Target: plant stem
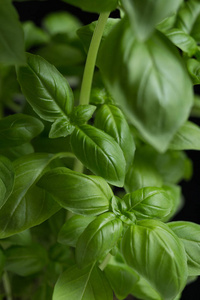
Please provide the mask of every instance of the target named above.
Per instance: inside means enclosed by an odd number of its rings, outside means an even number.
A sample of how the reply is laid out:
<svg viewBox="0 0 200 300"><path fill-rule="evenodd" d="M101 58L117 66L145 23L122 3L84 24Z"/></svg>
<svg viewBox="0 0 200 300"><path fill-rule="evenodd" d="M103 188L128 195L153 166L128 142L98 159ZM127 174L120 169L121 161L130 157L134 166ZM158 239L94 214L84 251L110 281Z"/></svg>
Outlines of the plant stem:
<svg viewBox="0 0 200 300"><path fill-rule="evenodd" d="M12 300L12 295L10 282L9 277L7 272L5 271L2 277L3 284L5 291L7 300Z"/></svg>
<svg viewBox="0 0 200 300"><path fill-rule="evenodd" d="M96 61L97 56L100 44L104 30L107 20L109 16L110 12L105 12L100 14L96 27L94 31L93 35L88 52L83 77L80 94L80 99L79 104L82 105L88 105L90 100L91 89L92 85L93 77ZM83 172L84 167L80 161L76 159L74 166L74 170L81 173Z"/></svg>
<svg viewBox="0 0 200 300"><path fill-rule="evenodd" d="M107 265L110 260L112 256L109 252L103 261L99 266L99 268L103 271Z"/></svg>

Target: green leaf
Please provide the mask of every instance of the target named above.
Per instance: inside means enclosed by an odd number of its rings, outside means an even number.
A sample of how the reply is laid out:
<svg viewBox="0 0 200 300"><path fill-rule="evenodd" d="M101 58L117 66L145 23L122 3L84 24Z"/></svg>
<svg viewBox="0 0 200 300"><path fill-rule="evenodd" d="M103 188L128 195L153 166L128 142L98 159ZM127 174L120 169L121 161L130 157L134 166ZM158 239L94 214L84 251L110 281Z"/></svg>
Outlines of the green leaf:
<svg viewBox="0 0 200 300"><path fill-rule="evenodd" d="M95 126L100 129L102 130L114 138L121 148L124 154L125 159L126 161L127 167L130 165L133 160L135 151L135 147L134 140L125 117L119 108L113 105L103 104L97 112L95 118Z"/></svg>
<svg viewBox="0 0 200 300"><path fill-rule="evenodd" d="M24 143L24 144L17 146L9 146L11 147L1 149L1 146L0 149L0 154L6 157L12 161L13 161L21 157L21 156L28 155L34 153L34 149L31 143Z"/></svg>
<svg viewBox="0 0 200 300"><path fill-rule="evenodd" d="M47 33L38 27L31 21L27 21L23 23L24 36L25 42L25 46L26 50L27 50L33 47L38 46L45 44L49 42L49 37Z"/></svg>
<svg viewBox="0 0 200 300"><path fill-rule="evenodd" d="M182 243L176 235L171 231L167 225L159 221L153 220L144 220L138 222L137 225L130 227L126 232L122 242L122 251L126 261L133 269L147 280L158 293L161 297L161 299L172 300L182 291L186 283L187 277L187 260L184 248Z"/></svg>
<svg viewBox="0 0 200 300"><path fill-rule="evenodd" d="M106 39L103 44L99 54L98 65L105 79L108 89L116 103L120 105L130 121L138 130L145 140L160 152L164 152L168 147L170 141L175 133L179 128L188 118L193 101L192 85L185 67L184 63L176 49L169 40L157 31L145 42L141 42L135 39L134 33L125 19L118 23Z"/></svg>
<svg viewBox="0 0 200 300"><path fill-rule="evenodd" d="M200 84L200 62L195 59L188 59L187 62L187 67L192 80L194 85Z"/></svg>
<svg viewBox="0 0 200 300"><path fill-rule="evenodd" d="M173 207L173 203L171 198L170 196L164 188L152 187L145 187L129 194L126 194L123 198L124 203L125 201L126 206L126 210L133 212L138 220L145 219L154 219L163 220L170 215L171 211Z"/></svg>
<svg viewBox="0 0 200 300"><path fill-rule="evenodd" d="M76 247L77 241L80 236L86 228L95 218L94 216L87 216L87 217L79 215L74 215L76 216L73 216L68 220L64 224L59 232L58 238L58 242L62 244L74 247Z"/></svg>
<svg viewBox="0 0 200 300"><path fill-rule="evenodd" d="M21 232L4 239L1 239L0 242L2 243L6 242L4 243L9 243L9 245L12 244L10 245L26 246L30 245L32 242L32 238L31 233L29 229L26 230Z"/></svg>
<svg viewBox="0 0 200 300"><path fill-rule="evenodd" d="M195 24L194 22L193 27L191 33L190 33L193 38L195 39L198 44L199 44L200 40L200 30L199 32L200 24L200 12L198 16L196 19Z"/></svg>
<svg viewBox="0 0 200 300"><path fill-rule="evenodd" d="M7 64L5 65L23 64L26 62L24 48L24 44L23 31L19 21L17 13L13 6L9 0L5 1L4 0L0 0L0 63Z"/></svg>
<svg viewBox="0 0 200 300"><path fill-rule="evenodd" d="M68 83L64 77L58 72L54 66L50 64L41 57L30 54L27 54L27 65L23 67L17 69L18 80L21 86L23 93L34 110L40 117L47 121L54 122L59 118L66 118L68 121L68 115L72 112L73 108L74 100L72 91Z"/></svg>
<svg viewBox="0 0 200 300"><path fill-rule="evenodd" d="M80 105L76 107L75 107L71 114L70 115L70 120L72 124L79 125L86 123L92 116L95 110L96 110L96 106L92 105Z"/></svg>
<svg viewBox="0 0 200 300"><path fill-rule="evenodd" d="M22 231L26 229L39 224L43 222L60 209L60 207L45 190L39 188L34 185L42 173L49 164L54 158L51 154L32 154L20 158L14 161L13 165L15 173L15 183L13 188L13 192L0 209L0 238L4 238L14 234Z"/></svg>
<svg viewBox="0 0 200 300"><path fill-rule="evenodd" d="M51 194L60 205L66 209L71 210L73 213L87 215L97 215L102 213L108 210L109 206L109 202L113 195L112 190L103 178L98 177L94 176L88 176L84 174L78 173L66 168L57 168L46 173L42 176L37 185L43 188Z"/></svg>
<svg viewBox="0 0 200 300"><path fill-rule="evenodd" d="M141 276L140 276L138 281L133 287L131 294L139 299L146 300L161 300L163 299L147 280L146 280ZM173 300L175 300L174 298Z"/></svg>
<svg viewBox="0 0 200 300"><path fill-rule="evenodd" d="M19 146L28 142L41 133L44 128L44 126L42 122L36 118L28 115L22 114L15 114L13 115L7 116L0 120L0 149L4 148L13 147Z"/></svg>
<svg viewBox="0 0 200 300"><path fill-rule="evenodd" d="M66 117L63 117L59 118L52 124L51 129L49 133L49 137L52 138L66 137L66 136L70 135L73 131L75 127L72 124L71 126L70 120Z"/></svg>
<svg viewBox="0 0 200 300"><path fill-rule="evenodd" d="M175 135L170 144L170 148L176 150L200 150L200 127L195 124L191 122L187 121L178 131Z"/></svg>
<svg viewBox="0 0 200 300"><path fill-rule="evenodd" d="M62 300L66 299L75 300L113 300L113 294L109 284L103 272L97 267L93 265L82 269L79 269L76 265L66 270L59 278L55 286L52 300Z"/></svg>
<svg viewBox="0 0 200 300"><path fill-rule="evenodd" d="M178 221L174 222L168 223L169 228L180 238L183 243L187 255L187 259L189 276L199 276L200 274L200 225L191 222Z"/></svg>
<svg viewBox="0 0 200 300"><path fill-rule="evenodd" d="M117 298L117 299L121 300L126 299L127 296L132 292L133 288L139 279L139 275L131 268L125 264L117 262L112 257L112 259L106 267L104 272Z"/></svg>
<svg viewBox="0 0 200 300"><path fill-rule="evenodd" d="M0 156L0 208L2 207L12 192L14 183L14 176L15 178L14 169L12 163L11 164L10 160L3 156Z"/></svg>
<svg viewBox="0 0 200 300"><path fill-rule="evenodd" d="M156 25L162 21L162 20L176 12L183 0L176 0L178 1L170 0L167 1L163 0L156 0L152 1L150 0L146 0L144 4L141 0L122 0L122 3L129 18L132 26L136 34L138 39L143 40L147 39L151 35L154 30Z"/></svg>
<svg viewBox="0 0 200 300"><path fill-rule="evenodd" d="M110 12L116 9L118 2L118 0L108 0L110 1L104 0L96 0L95 2L92 0L83 0L85 1L79 0L63 0L63 1L75 6L76 6L88 12L94 12L98 13L103 12Z"/></svg>
<svg viewBox="0 0 200 300"><path fill-rule="evenodd" d="M0 247L0 280L4 269L5 263L5 257L4 252Z"/></svg>
<svg viewBox="0 0 200 300"><path fill-rule="evenodd" d="M29 246L14 246L9 248L5 251L6 261L5 266L5 270L9 271L21 276L28 276L32 274L36 273L42 270L47 263L48 259L46 250L44 248L37 244L33 244Z"/></svg>
<svg viewBox="0 0 200 300"><path fill-rule="evenodd" d="M95 174L102 177L110 183L116 186L123 186L124 182L126 162L122 151L120 147L114 139L110 136L101 130L89 125L80 125L82 126L76 127L71 136L71 144L73 152L82 163Z"/></svg>
<svg viewBox="0 0 200 300"><path fill-rule="evenodd" d="M173 44L179 48L189 56L191 56L190 57L194 55L198 49L196 41L189 35L182 30L177 28L173 28L164 33L171 41Z"/></svg>
<svg viewBox="0 0 200 300"><path fill-rule="evenodd" d="M76 245L76 260L79 267L83 268L92 263L98 260L104 256L115 246L121 235L123 228L121 220L116 217L114 213L108 212L101 215L89 224L79 238Z"/></svg>
<svg viewBox="0 0 200 300"><path fill-rule="evenodd" d="M182 209L183 205L183 199L181 193L181 187L177 185L169 184L171 185L164 185L163 187L165 190L169 195L172 201L173 205L172 204L172 209L170 213L164 220L165 222L169 220L173 217Z"/></svg>

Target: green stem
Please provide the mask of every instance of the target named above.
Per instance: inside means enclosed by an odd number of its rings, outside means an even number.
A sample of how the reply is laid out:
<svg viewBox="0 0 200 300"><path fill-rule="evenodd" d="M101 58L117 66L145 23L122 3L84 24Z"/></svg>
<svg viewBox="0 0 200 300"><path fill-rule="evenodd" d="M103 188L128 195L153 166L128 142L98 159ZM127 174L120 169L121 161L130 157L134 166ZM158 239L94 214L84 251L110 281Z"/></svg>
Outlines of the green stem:
<svg viewBox="0 0 200 300"><path fill-rule="evenodd" d="M85 67L83 77L80 95L80 105L85 105L89 104L91 90L93 77L96 61L97 55L102 37L107 20L109 16L110 12L105 12L100 14L91 42L88 53Z"/></svg>
<svg viewBox="0 0 200 300"><path fill-rule="evenodd" d="M103 271L109 262L112 256L109 252L103 261L99 266L99 268Z"/></svg>
<svg viewBox="0 0 200 300"><path fill-rule="evenodd" d="M5 291L7 300L12 300L12 295L10 282L9 277L7 272L5 271L2 277L3 284Z"/></svg>
<svg viewBox="0 0 200 300"><path fill-rule="evenodd" d="M90 100L91 89L92 85L93 77L96 61L97 56L100 44L104 30L107 20L109 16L110 12L105 12L100 14L96 27L94 31L92 39L90 45L86 61L83 77L80 94L80 99L79 104L82 105L88 105ZM82 173L84 168L83 164L78 160L76 160L74 166L74 171Z"/></svg>

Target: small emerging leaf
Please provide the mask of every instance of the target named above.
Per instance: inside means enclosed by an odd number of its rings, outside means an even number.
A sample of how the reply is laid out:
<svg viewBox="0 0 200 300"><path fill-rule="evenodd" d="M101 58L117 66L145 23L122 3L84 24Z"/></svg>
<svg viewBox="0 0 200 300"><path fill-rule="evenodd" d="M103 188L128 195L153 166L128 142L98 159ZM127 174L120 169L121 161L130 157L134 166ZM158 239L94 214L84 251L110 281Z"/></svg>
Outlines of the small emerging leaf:
<svg viewBox="0 0 200 300"><path fill-rule="evenodd" d="M70 123L69 119L66 117L62 117L58 119L52 124L51 129L49 133L49 137L52 138L65 137L71 134L73 131L75 127L72 125Z"/></svg>
<svg viewBox="0 0 200 300"><path fill-rule="evenodd" d="M75 107L71 114L70 115L70 120L72 124L79 125L86 123L92 116L94 112L96 109L96 107L92 105L80 105L76 107Z"/></svg>

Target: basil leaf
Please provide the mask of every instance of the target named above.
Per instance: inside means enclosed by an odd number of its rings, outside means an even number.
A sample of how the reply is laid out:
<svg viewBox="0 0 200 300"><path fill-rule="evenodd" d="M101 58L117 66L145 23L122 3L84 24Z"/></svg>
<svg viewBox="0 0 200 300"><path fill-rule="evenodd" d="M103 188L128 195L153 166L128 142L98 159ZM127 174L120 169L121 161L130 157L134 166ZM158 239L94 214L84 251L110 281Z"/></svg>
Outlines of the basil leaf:
<svg viewBox="0 0 200 300"><path fill-rule="evenodd" d="M75 127L72 124L71 126L70 120L66 117L62 117L60 118L59 118L52 124L51 129L49 133L49 137L52 138L65 137L71 134L73 131Z"/></svg>
<svg viewBox="0 0 200 300"><path fill-rule="evenodd" d="M198 16L196 19L195 23L193 25L192 32L191 30L190 34L196 41L198 44L200 41L200 34L199 30L200 26L200 12Z"/></svg>
<svg viewBox="0 0 200 300"><path fill-rule="evenodd" d="M6 157L12 161L13 161L25 155L28 155L34 153L34 149L31 143L24 143L24 144L17 146L12 146L4 148L1 149L1 146L0 149L0 154Z"/></svg>
<svg viewBox="0 0 200 300"><path fill-rule="evenodd" d="M84 0L86 1L78 0L63 0L63 1L75 6L76 6L88 12L94 12L98 13L103 12L109 12L115 10L117 6L118 2L118 0L108 0L110 1L104 0L96 0L95 2L92 0Z"/></svg>
<svg viewBox="0 0 200 300"><path fill-rule="evenodd" d="M141 42L135 39L134 35L126 19L118 23L105 40L99 54L98 65L102 73L105 78L105 82L113 98L122 108L130 121L138 130L148 143L149 143L160 152L164 152L167 149L171 139L179 128L187 119L189 115L193 100L192 85L183 62L176 49L161 33L157 32L145 42Z"/></svg>
<svg viewBox="0 0 200 300"><path fill-rule="evenodd" d="M191 122L187 121L178 131L174 137L170 144L170 148L176 150L200 150L200 127L195 124Z"/></svg>
<svg viewBox="0 0 200 300"><path fill-rule="evenodd" d="M73 152L82 163L95 174L102 177L110 183L116 186L122 187L124 183L126 162L122 151L120 147L114 139L103 131L93 127L89 125L80 125L82 126L76 127L71 136L71 144Z"/></svg>
<svg viewBox="0 0 200 300"><path fill-rule="evenodd" d="M80 105L76 107L75 107L71 114L70 115L70 119L72 124L80 125L85 123L91 118L93 114L96 109L96 107L92 105Z"/></svg>
<svg viewBox="0 0 200 300"><path fill-rule="evenodd" d="M127 296L132 292L133 288L139 279L139 275L131 268L125 264L117 262L113 258L106 267L104 271L107 278L117 298L117 299L121 300L126 299Z"/></svg>
<svg viewBox="0 0 200 300"><path fill-rule="evenodd" d="M162 300L161 296L156 291L149 282L142 277L140 275L139 279L135 285L133 286L131 294L139 299L148 300ZM176 300L176 297L175 299L172 300Z"/></svg>
<svg viewBox="0 0 200 300"><path fill-rule="evenodd" d="M94 216L87 216L87 217L79 215L75 215L77 216L73 216L68 220L67 220L60 230L59 233L58 238L58 242L62 244L74 247L76 247L76 244L78 239L85 229L95 218Z"/></svg>
<svg viewBox="0 0 200 300"><path fill-rule="evenodd" d="M199 276L200 274L200 225L191 222L178 221L174 222L168 223L169 228L180 238L183 243L187 255L187 259L189 276Z"/></svg>
<svg viewBox="0 0 200 300"><path fill-rule="evenodd" d="M26 50L27 50L33 47L38 46L45 44L49 42L49 37L47 33L38 27L31 21L25 21L27 22L23 23L24 36L25 42L25 46Z"/></svg>
<svg viewBox="0 0 200 300"><path fill-rule="evenodd" d="M24 64L26 61L24 49L24 44L23 31L19 21L17 13L12 4L9 0L8 1L0 0L0 63L8 65L20 64Z"/></svg>
<svg viewBox="0 0 200 300"><path fill-rule="evenodd" d="M19 146L29 141L41 133L44 128L44 126L41 121L34 117L28 115L20 114L15 114L6 117L0 120L0 148L5 148Z"/></svg>
<svg viewBox="0 0 200 300"><path fill-rule="evenodd" d="M91 222L84 231L79 238L77 242L76 249L76 260L78 265L82 268L98 260L108 253L115 245L120 237L123 229L122 223L112 212L108 212L101 215Z"/></svg>
<svg viewBox="0 0 200 300"><path fill-rule="evenodd" d="M135 146L133 138L127 122L124 115L123 114L119 108L113 105L103 104L97 112L95 118L95 126L100 129L102 130L114 138L117 143L118 143L122 150L123 151L126 162L127 167L130 165L133 160L135 150Z"/></svg>
<svg viewBox="0 0 200 300"><path fill-rule="evenodd" d="M41 177L37 184L39 186L43 188L51 194L60 205L66 209L71 210L73 213L87 215L97 215L102 213L108 210L109 206L109 202L113 195L112 190L103 178L98 177L94 176L88 176L84 174L78 173L66 168L57 168L46 173Z"/></svg>
<svg viewBox="0 0 200 300"><path fill-rule="evenodd" d="M32 244L29 246L14 246L9 248L5 251L6 261L5 266L5 270L9 271L21 276L28 276L32 274L36 273L42 270L47 263L48 262L47 253L45 249L39 245L37 244Z"/></svg>
<svg viewBox="0 0 200 300"><path fill-rule="evenodd" d="M4 252L0 247L0 280L1 278L4 270L5 262L5 257Z"/></svg>
<svg viewBox="0 0 200 300"><path fill-rule="evenodd" d="M171 185L164 185L163 187L168 194L172 201L173 205L172 204L172 209L168 216L164 218L164 220L165 222L169 220L173 217L182 209L183 205L183 199L181 193L181 187L177 185L169 184Z"/></svg>
<svg viewBox="0 0 200 300"><path fill-rule="evenodd" d="M138 220L143 219L153 219L164 220L171 212L173 205L172 199L165 189L156 187L146 187L135 191L130 194L126 194L123 198L123 200L125 203L128 211L134 212L135 215Z"/></svg>
<svg viewBox="0 0 200 300"><path fill-rule="evenodd" d="M175 1L171 0L166 1L164 0L153 0L155 1L147 0L145 2L145 4L138 0L122 0L122 3L129 18L132 26L136 34L138 39L145 40L151 35L154 30L156 25L164 19L177 11L179 7L183 0L179 0Z"/></svg>
<svg viewBox="0 0 200 300"><path fill-rule="evenodd" d="M0 238L4 238L24 230L31 227L39 224L43 222L60 209L60 207L52 198L47 192L35 186L36 182L41 175L44 170L52 160L54 158L52 155L44 154L32 154L20 158L13 162L14 169L15 173L15 183L13 188L13 192L0 209Z"/></svg>
<svg viewBox="0 0 200 300"><path fill-rule="evenodd" d="M2 207L12 192L14 183L14 176L15 178L14 169L12 163L11 164L10 160L3 156L0 156L0 197L0 208Z"/></svg>
<svg viewBox="0 0 200 300"><path fill-rule="evenodd" d="M67 116L72 112L74 103L73 94L69 85L63 76L58 72L54 66L50 64L41 57L30 54L27 54L27 65L17 69L18 80L21 86L23 93L34 110L40 117L47 121L54 122L59 118L65 118L68 120Z"/></svg>
<svg viewBox="0 0 200 300"><path fill-rule="evenodd" d="M141 221L138 221L137 225L130 227L125 234L122 241L122 251L126 262L138 272L142 276L147 280L163 299L167 299L172 300L180 293L186 284L187 276L187 259L183 245L176 235L171 231L167 225L159 221L153 220L145 220Z"/></svg>
<svg viewBox="0 0 200 300"><path fill-rule="evenodd" d="M27 246L31 244L32 242L32 238L31 233L29 229L26 230L11 236L5 239L1 239L1 243L5 242L6 244L7 242L10 243L11 245L26 246Z"/></svg>
<svg viewBox="0 0 200 300"><path fill-rule="evenodd" d="M200 62L195 59L188 59L187 62L187 67L192 80L194 85L200 84Z"/></svg>
<svg viewBox="0 0 200 300"><path fill-rule="evenodd" d="M87 268L79 269L76 265L66 270L59 278L55 286L52 300L61 300L66 298L72 300L103 300L101 299L108 300L113 300L113 294L109 284L103 272L99 268L94 266L94 265L86 267Z"/></svg>

